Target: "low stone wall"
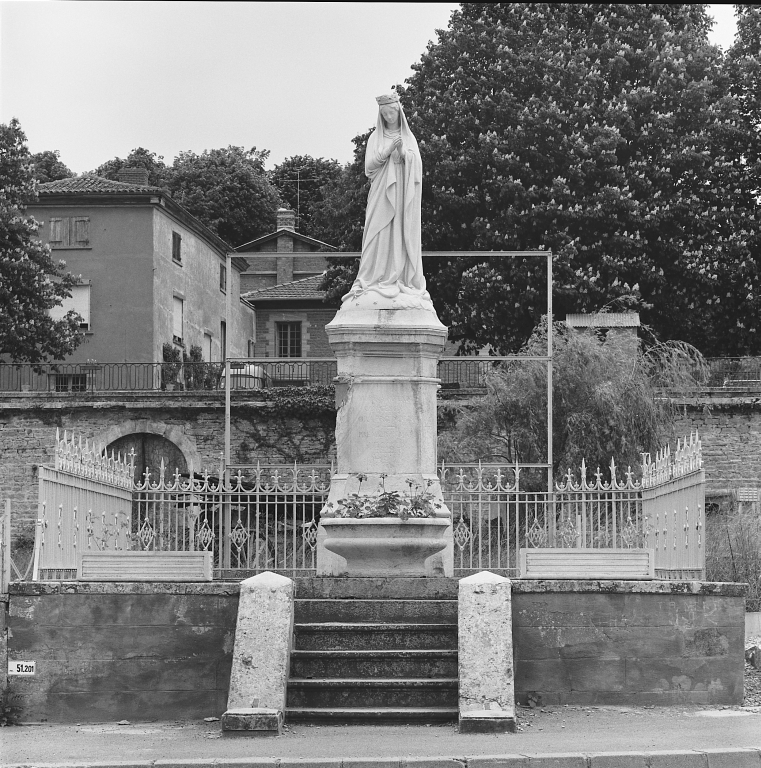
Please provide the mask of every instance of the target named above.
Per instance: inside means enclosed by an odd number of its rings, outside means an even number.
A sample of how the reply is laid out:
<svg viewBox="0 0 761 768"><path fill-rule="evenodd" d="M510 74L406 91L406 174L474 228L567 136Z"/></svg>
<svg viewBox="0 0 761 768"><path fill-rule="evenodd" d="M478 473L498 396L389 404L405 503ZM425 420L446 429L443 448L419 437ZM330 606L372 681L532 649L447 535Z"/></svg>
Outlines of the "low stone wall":
<svg viewBox="0 0 761 768"><path fill-rule="evenodd" d="M36 676L9 678L11 691L21 695L24 721L79 721L175 719L221 716L226 707L239 593L238 583L169 584L61 583L11 584L8 618L8 658L37 661ZM513 630L516 699L525 703L532 692L546 704L742 704L744 659L744 586L690 582L590 582L517 580L513 582ZM457 595L457 579L437 579L451 594Z"/></svg>
<svg viewBox="0 0 761 768"><path fill-rule="evenodd" d="M741 704L743 695L744 649L744 585L656 581L631 582L525 581L513 580L513 632L517 700L525 703L531 693L539 694L544 704L597 704L660 705L683 704Z"/></svg>
<svg viewBox="0 0 761 768"><path fill-rule="evenodd" d="M79 721L177 719L221 716L226 707L239 592L239 584L215 583L192 584L98 583L15 583L11 588L8 622L8 658L38 662L35 677L10 677L10 690L21 695L22 721Z"/></svg>

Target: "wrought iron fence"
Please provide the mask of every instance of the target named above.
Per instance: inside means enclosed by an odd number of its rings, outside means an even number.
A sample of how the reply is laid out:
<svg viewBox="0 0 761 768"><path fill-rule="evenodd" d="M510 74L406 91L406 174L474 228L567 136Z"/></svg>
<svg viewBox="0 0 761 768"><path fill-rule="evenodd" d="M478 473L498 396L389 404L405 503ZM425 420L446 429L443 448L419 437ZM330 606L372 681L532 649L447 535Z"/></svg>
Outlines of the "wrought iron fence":
<svg viewBox="0 0 761 768"><path fill-rule="evenodd" d="M79 553L96 549L128 549L148 551L210 551L216 578L234 578L263 570L277 570L304 575L315 572L317 529L334 470L329 465L261 465L220 468L215 472L168 473L162 461L157 477L147 473L140 483L132 483L132 462L65 435L57 435L56 468L40 468L40 513L35 550L34 578L75 578ZM438 471L443 497L452 515L456 573L487 569L518 576L521 548L652 549L659 578L701 578L705 565L702 451L698 434L679 442L673 454L669 448L643 460L641 482L628 469L621 478L613 461L604 476L599 469L590 478L583 462L578 478L570 471L548 491L539 489L528 467L484 464L442 464Z"/></svg>
<svg viewBox="0 0 761 768"><path fill-rule="evenodd" d="M240 467L226 483L223 471L216 475L206 473L184 477L176 473L167 479L162 463L158 478L148 476L133 491L132 548L148 551L212 551L215 577L220 578L264 570L279 570L297 573L314 572L316 537L320 511L327 498L332 470L329 465Z"/></svg>
<svg viewBox="0 0 761 768"><path fill-rule="evenodd" d="M92 445L88 441L56 430L55 467L39 466L38 515L33 566L33 579L57 579L76 578L78 557L81 552L94 549L128 549L130 545L129 529L134 465L134 457L124 457L113 453L109 456L103 446Z"/></svg>
<svg viewBox="0 0 761 768"><path fill-rule="evenodd" d="M147 363L133 362L89 364L62 363L37 365L0 363L0 393L28 392L65 394L70 393L132 391L172 391L179 392L224 390L226 380L224 363L188 362ZM335 358L246 358L231 360L231 389L236 390L254 390L272 387L330 385L338 373ZM487 373L500 363L503 358L441 358L437 368L444 389L470 389L484 387Z"/></svg>
<svg viewBox="0 0 761 768"><path fill-rule="evenodd" d="M7 500L0 511L0 593L7 592L12 575L11 560L11 538L10 534L11 528L11 505L9 500Z"/></svg>
<svg viewBox="0 0 761 768"><path fill-rule="evenodd" d="M761 357L723 357L721 358L707 358L707 377L702 381L696 373L696 382L710 388L749 388L754 389L761 388Z"/></svg>
<svg viewBox="0 0 761 768"><path fill-rule="evenodd" d="M611 462L609 480L604 480L599 469L591 482L583 462L578 482L569 470L564 479L556 484L553 492L520 489L520 467L475 464L455 466L442 465L439 474L445 501L452 512L455 544L455 570L460 572L485 569L499 570L511 575L518 575L520 549L527 547L597 548L635 548L645 546L648 522L642 512L641 488L628 470L624 481L618 479L615 463Z"/></svg>
<svg viewBox="0 0 761 768"><path fill-rule="evenodd" d="M0 363L0 392L74 393L128 391L208 391L225 389L225 366L221 363L191 362L147 363L124 362L96 364L18 364ZM258 360L231 360L231 387L236 390L262 389L267 387L323 385L331 384L336 375L336 359L279 359L269 358Z"/></svg>
<svg viewBox="0 0 761 768"><path fill-rule="evenodd" d="M225 390L224 363L190 362L141 363L137 362L99 363L12 364L0 362L0 393L28 392L71 393L129 391L202 391ZM337 374L336 360L332 358L243 358L230 361L232 389L240 390L287 386L329 385ZM737 357L733 358L706 358L706 369L695 368L692 372L695 392L707 389L761 389L761 357ZM507 357L444 357L439 360L438 373L443 389L478 389L484 387L488 373L505 362Z"/></svg>

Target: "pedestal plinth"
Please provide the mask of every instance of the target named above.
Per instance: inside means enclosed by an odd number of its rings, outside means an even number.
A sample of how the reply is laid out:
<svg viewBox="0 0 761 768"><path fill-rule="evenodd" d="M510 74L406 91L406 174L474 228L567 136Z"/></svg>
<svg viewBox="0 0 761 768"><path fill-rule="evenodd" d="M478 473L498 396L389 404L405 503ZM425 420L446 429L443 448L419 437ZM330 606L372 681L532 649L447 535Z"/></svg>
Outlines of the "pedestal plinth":
<svg viewBox="0 0 761 768"><path fill-rule="evenodd" d="M333 503L354 493L373 495L383 491L397 491L403 496L427 491L442 505L435 516L448 519L451 515L444 505L436 469L437 416L436 395L438 388L437 365L448 332L431 308L395 308L378 296L377 303L359 308L344 306L326 327L330 344L337 357L336 401L338 406L336 423L337 471L332 480L328 501ZM344 558L324 549L325 531L322 525L318 528L317 551L317 573L321 576L350 575ZM425 575L452 575L452 535L450 526L445 535L448 544L443 551L426 558Z"/></svg>

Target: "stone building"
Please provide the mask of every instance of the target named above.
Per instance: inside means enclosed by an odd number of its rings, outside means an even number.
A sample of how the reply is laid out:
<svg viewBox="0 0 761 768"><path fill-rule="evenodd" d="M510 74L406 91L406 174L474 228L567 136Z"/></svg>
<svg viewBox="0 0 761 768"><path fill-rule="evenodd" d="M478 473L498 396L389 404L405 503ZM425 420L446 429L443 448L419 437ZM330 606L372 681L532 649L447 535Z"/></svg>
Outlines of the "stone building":
<svg viewBox="0 0 761 768"><path fill-rule="evenodd" d="M336 250L333 246L303 235L295 231L295 212L281 207L277 216L277 230L238 247L235 251L248 260L249 268L240 276L244 298L254 306L256 311L256 332L252 356L279 358L333 358L333 353L329 346L325 326L335 316L336 308L324 302L324 292L318 289L327 265L325 254Z"/></svg>
<svg viewBox="0 0 761 768"><path fill-rule="evenodd" d="M241 291L245 293L273 287L278 285L321 275L327 267L325 254L337 250L333 246L297 232L295 226L295 212L285 208L280 208L277 213L277 231L262 236L235 248L235 252L247 260L248 266L241 276Z"/></svg>
<svg viewBox="0 0 761 768"><path fill-rule="evenodd" d="M148 185L147 171L141 168L123 169L119 182L89 175L40 184L38 201L27 208L42 225L39 236L51 246L54 258L65 260L68 270L80 278L71 298L54 311L61 316L74 307L82 316L85 341L66 362L153 362L162 360L163 343L188 351L193 344L201 347L205 361L223 360L225 348L232 357L247 355L253 336L253 308L240 297L240 274L249 267L247 260L234 255L230 280L232 292L231 328L226 325L226 259L230 247L161 189Z"/></svg>
<svg viewBox="0 0 761 768"><path fill-rule="evenodd" d="M639 343L637 330L640 325L639 312L606 312L604 313L576 314L567 314L565 321L567 326L580 332L594 334L606 343L621 345L627 349L633 356L637 352Z"/></svg>

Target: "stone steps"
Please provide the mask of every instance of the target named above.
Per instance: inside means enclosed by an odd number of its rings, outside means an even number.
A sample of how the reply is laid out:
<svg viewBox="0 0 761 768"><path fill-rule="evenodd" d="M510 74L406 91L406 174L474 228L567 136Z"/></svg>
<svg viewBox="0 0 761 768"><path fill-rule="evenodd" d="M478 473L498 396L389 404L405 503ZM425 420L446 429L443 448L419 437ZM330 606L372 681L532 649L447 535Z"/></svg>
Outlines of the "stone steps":
<svg viewBox="0 0 761 768"><path fill-rule="evenodd" d="M338 622L375 622L398 623L406 622L421 623L457 623L457 602L449 600L409 599L298 599L295 604L295 623Z"/></svg>
<svg viewBox="0 0 761 768"><path fill-rule="evenodd" d="M382 678L408 678L418 676L426 678L457 678L457 650L293 650L291 657L291 675L295 678L339 678L343 677Z"/></svg>
<svg viewBox="0 0 761 768"><path fill-rule="evenodd" d="M298 624L294 625L295 648L301 650L449 650L457 648L457 626L452 624L424 624L343 622L345 623L320 623Z"/></svg>
<svg viewBox="0 0 761 768"><path fill-rule="evenodd" d="M446 579L314 579L307 583L300 580L296 591L294 639L287 692L286 719L290 721L336 723L442 722L456 720L458 712L457 646L458 642L456 582Z"/></svg>
<svg viewBox="0 0 761 768"><path fill-rule="evenodd" d="M319 679L306 679L290 678L288 686L287 707L317 708L426 708L448 706L457 708L457 678L427 679L397 679L391 678L369 679L365 678Z"/></svg>
<svg viewBox="0 0 761 768"><path fill-rule="evenodd" d="M456 720L458 715L458 707L418 707L396 708L391 707L309 708L294 707L287 710L287 716L288 722L300 722L342 724L347 723L426 723L449 722Z"/></svg>

